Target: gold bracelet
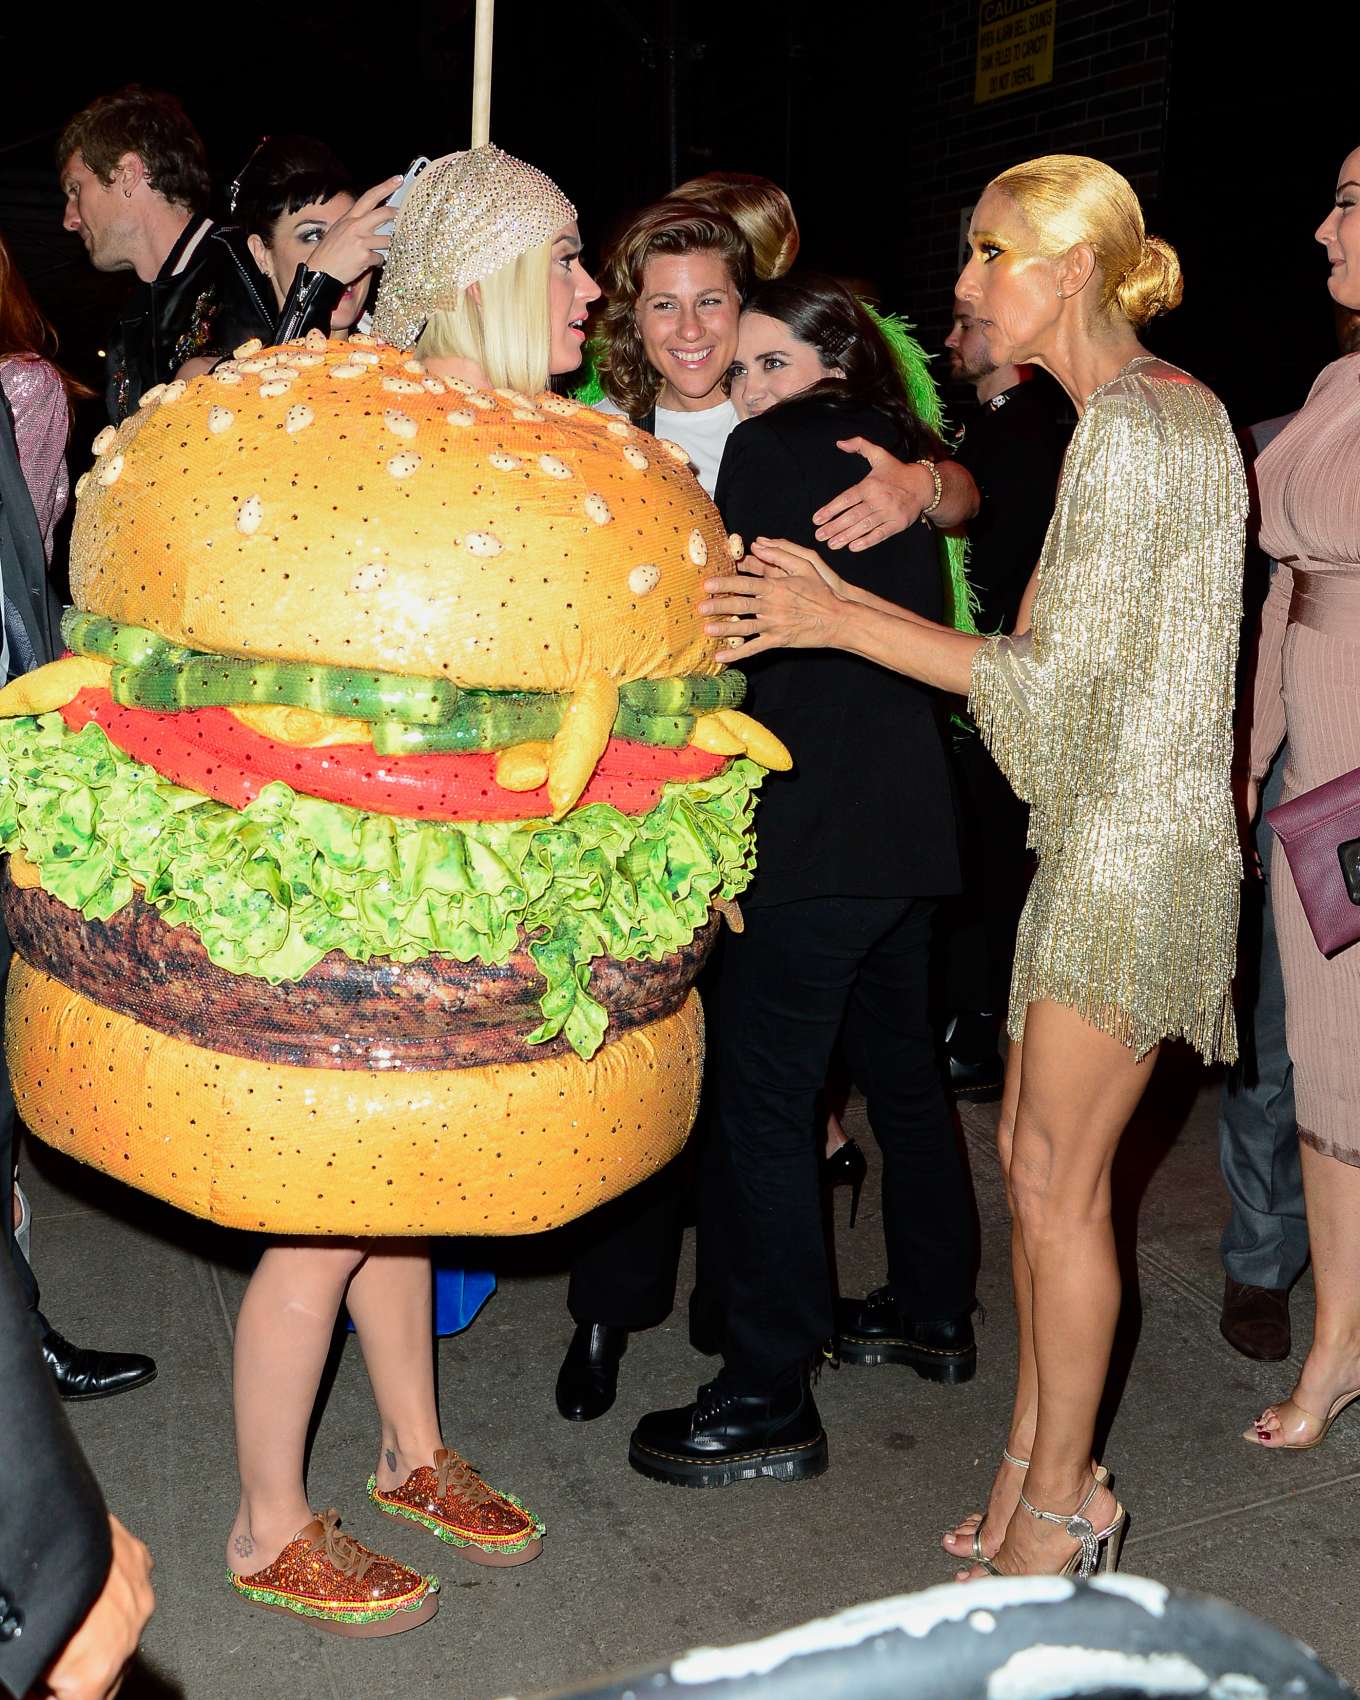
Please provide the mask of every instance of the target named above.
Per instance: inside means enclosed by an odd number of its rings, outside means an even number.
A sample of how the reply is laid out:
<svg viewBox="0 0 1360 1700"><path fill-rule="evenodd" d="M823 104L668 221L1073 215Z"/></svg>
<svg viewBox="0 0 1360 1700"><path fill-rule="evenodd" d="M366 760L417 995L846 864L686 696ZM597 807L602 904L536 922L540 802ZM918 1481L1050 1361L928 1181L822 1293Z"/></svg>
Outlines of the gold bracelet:
<svg viewBox="0 0 1360 1700"><path fill-rule="evenodd" d="M926 468L931 476L934 489L934 495L930 503L921 510L920 519L924 522L928 522L928 516L935 512L941 504L943 492L943 481L936 462L928 458L923 458L914 463Z"/></svg>

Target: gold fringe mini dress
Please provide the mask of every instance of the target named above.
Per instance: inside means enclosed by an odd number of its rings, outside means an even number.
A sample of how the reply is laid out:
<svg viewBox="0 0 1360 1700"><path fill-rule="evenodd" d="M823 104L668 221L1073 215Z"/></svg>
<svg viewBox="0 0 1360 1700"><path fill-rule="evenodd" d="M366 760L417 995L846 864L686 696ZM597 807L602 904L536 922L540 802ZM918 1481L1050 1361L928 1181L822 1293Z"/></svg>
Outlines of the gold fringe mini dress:
<svg viewBox="0 0 1360 1700"><path fill-rule="evenodd" d="M1029 842L1039 860L1017 936L1008 1030L1020 1042L1030 1003L1059 1002L1143 1056L1165 1038L1185 1038L1211 1063L1237 1055L1232 1001L1241 865L1230 790L1236 650L1239 637L1247 493L1240 452L1224 408L1206 386L1153 356L1140 356L1091 396L1072 438L1040 561L1030 627L1023 634L993 638L974 657L969 707L995 759L1030 810Z"/></svg>

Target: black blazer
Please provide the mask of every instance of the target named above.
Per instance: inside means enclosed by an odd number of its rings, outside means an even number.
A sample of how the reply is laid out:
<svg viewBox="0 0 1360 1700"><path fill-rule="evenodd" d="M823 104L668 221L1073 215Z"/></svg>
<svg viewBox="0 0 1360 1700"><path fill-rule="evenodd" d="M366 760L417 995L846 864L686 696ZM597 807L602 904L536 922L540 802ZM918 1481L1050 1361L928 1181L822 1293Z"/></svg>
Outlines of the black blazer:
<svg viewBox="0 0 1360 1700"><path fill-rule="evenodd" d="M757 874L742 903L772 903L817 896L927 896L952 894L959 889L954 800L943 739L943 708L939 695L881 666L836 650L796 650L757 657L743 667L750 685L746 707L788 745L795 762L791 774L771 774L762 786L756 814ZM738 426L728 441L715 493L726 526L749 543L757 535L786 539L825 551L815 538L811 514L864 475L865 463L835 447L837 440L859 435L900 453L897 427L874 409L844 409L817 398L790 400ZM943 617L943 590L938 541L933 528L920 523L866 551L825 556L845 580L931 619Z"/></svg>
<svg viewBox="0 0 1360 1700"><path fill-rule="evenodd" d="M0 1255L0 1660L0 1690L22 1698L57 1657L98 1596L109 1572L112 1552L108 1518L98 1486L64 1416L8 1255Z"/></svg>

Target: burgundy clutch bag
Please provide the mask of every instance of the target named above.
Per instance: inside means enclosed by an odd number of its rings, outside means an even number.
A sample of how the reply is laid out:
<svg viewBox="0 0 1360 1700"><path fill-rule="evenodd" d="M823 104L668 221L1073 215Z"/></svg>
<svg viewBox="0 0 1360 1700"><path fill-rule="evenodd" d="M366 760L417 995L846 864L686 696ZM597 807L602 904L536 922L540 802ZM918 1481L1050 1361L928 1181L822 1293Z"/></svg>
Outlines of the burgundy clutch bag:
<svg viewBox="0 0 1360 1700"><path fill-rule="evenodd" d="M1357 768L1269 810L1266 817L1284 849L1303 908L1319 950L1328 958L1360 939L1360 772Z"/></svg>

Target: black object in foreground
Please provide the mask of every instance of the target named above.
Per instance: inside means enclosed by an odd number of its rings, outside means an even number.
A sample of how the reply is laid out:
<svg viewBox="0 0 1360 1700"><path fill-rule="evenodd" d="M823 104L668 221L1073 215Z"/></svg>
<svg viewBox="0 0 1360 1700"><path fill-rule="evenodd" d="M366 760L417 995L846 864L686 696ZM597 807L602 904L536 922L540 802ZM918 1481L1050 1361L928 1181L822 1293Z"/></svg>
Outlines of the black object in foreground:
<svg viewBox="0 0 1360 1700"><path fill-rule="evenodd" d="M1065 1700L1076 1695L1103 1700L1158 1696L1199 1696L1214 1700L1354 1700L1354 1691L1319 1662L1315 1654L1292 1638L1224 1601L1170 1589L1151 1580L1120 1575L1079 1584L1057 1578L1011 1578L945 1586L861 1606L739 1647L697 1650L651 1670L559 1691L551 1700L809 1700Z"/></svg>

